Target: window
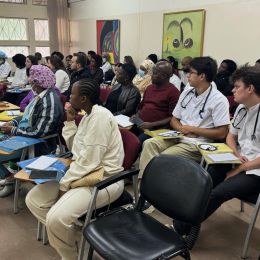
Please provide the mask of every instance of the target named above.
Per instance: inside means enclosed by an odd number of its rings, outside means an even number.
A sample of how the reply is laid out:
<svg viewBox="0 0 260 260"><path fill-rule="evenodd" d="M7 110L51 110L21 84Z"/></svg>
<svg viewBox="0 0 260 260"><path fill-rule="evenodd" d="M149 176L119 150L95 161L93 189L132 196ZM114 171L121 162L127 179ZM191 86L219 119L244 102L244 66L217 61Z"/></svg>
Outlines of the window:
<svg viewBox="0 0 260 260"><path fill-rule="evenodd" d="M21 3L22 4L26 3L26 0L0 0L0 2L13 3Z"/></svg>
<svg viewBox="0 0 260 260"><path fill-rule="evenodd" d="M40 52L42 55L42 57L50 56L50 47L36 47L36 52Z"/></svg>
<svg viewBox="0 0 260 260"><path fill-rule="evenodd" d="M23 55L28 56L29 52L29 47L27 46L0 46L0 50L1 50L6 53L7 57L11 58L12 57L16 54L18 53L25 54Z"/></svg>
<svg viewBox="0 0 260 260"><path fill-rule="evenodd" d="M34 0L32 1L33 5L47 5L48 4L48 0Z"/></svg>
<svg viewBox="0 0 260 260"><path fill-rule="evenodd" d="M0 40L9 40L13 41L17 40L22 41L28 40L27 33L27 21L26 19L10 18L0 18Z"/></svg>
<svg viewBox="0 0 260 260"><path fill-rule="evenodd" d="M35 40L38 41L49 41L49 29L48 20L34 20L35 36Z"/></svg>

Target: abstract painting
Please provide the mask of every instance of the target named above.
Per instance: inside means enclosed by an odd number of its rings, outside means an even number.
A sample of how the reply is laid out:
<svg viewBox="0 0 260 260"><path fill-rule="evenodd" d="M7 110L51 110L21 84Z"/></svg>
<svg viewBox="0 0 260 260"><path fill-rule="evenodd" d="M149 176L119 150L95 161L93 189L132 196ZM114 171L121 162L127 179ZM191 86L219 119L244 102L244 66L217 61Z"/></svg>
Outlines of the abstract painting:
<svg viewBox="0 0 260 260"><path fill-rule="evenodd" d="M120 21L118 20L97 20L97 54L101 54L105 52L109 54L110 56L110 61L113 65L114 64L118 63L120 59L120 30Z"/></svg>
<svg viewBox="0 0 260 260"><path fill-rule="evenodd" d="M171 55L179 61L186 56L197 57L202 55L203 49L204 30L205 20L205 10L193 10L189 11L164 14L163 29L163 36L162 53L163 59Z"/></svg>

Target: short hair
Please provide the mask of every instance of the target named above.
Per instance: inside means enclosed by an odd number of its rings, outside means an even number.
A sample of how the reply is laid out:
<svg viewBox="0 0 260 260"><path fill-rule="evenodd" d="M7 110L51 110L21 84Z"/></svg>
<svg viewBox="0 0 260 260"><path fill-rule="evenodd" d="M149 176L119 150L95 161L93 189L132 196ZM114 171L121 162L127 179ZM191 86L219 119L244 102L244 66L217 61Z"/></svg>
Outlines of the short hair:
<svg viewBox="0 0 260 260"><path fill-rule="evenodd" d="M35 55L35 56L39 62L42 58L42 54L40 52L36 52Z"/></svg>
<svg viewBox="0 0 260 260"><path fill-rule="evenodd" d="M197 57L193 59L192 60L190 63L190 67L194 68L200 76L200 74L205 74L205 79L206 77L207 82L212 82L216 75L217 71L217 64L215 60L208 56L206 57Z"/></svg>
<svg viewBox="0 0 260 260"><path fill-rule="evenodd" d="M232 78L233 83L236 81L241 80L246 86L253 85L255 90L255 92L259 97L260 95L260 68L253 66L243 65L245 66L243 66L239 68L233 73Z"/></svg>
<svg viewBox="0 0 260 260"><path fill-rule="evenodd" d="M16 66L20 68L24 68L25 66L26 58L27 57L22 54L19 53L17 54L12 57L12 61L16 64Z"/></svg>
<svg viewBox="0 0 260 260"><path fill-rule="evenodd" d="M230 74L234 74L232 73L237 69L237 65L234 61L229 59L226 59L221 62L222 63L226 63L227 65L227 70Z"/></svg>
<svg viewBox="0 0 260 260"><path fill-rule="evenodd" d="M31 61L32 65L38 65L38 59L33 55L28 55L27 58Z"/></svg>
<svg viewBox="0 0 260 260"><path fill-rule="evenodd" d="M92 104L99 104L100 89L99 85L95 80L91 79L82 79L78 81L75 84L79 86L79 94L82 96L87 96L90 100Z"/></svg>
<svg viewBox="0 0 260 260"><path fill-rule="evenodd" d="M92 50L90 50L90 52L89 50L87 54L91 56L96 55L96 52Z"/></svg>
<svg viewBox="0 0 260 260"><path fill-rule="evenodd" d="M65 70L65 66L64 66L63 62L58 55L52 55L50 58L50 63L54 66L55 70L59 70L60 69Z"/></svg>
<svg viewBox="0 0 260 260"><path fill-rule="evenodd" d="M68 59L72 59L73 56L70 54L68 55L67 55L65 59L70 58Z"/></svg>
<svg viewBox="0 0 260 260"><path fill-rule="evenodd" d="M53 52L52 52L51 56L58 56L62 61L64 59L64 55L60 52L59 51L55 51Z"/></svg>
<svg viewBox="0 0 260 260"><path fill-rule="evenodd" d="M92 58L93 59L95 60L96 66L98 68L102 66L103 60L102 62L102 57L100 55L96 54L97 55L93 55Z"/></svg>
<svg viewBox="0 0 260 260"><path fill-rule="evenodd" d="M167 59L171 64L173 67L173 68L178 69L178 61L172 56L168 56Z"/></svg>
<svg viewBox="0 0 260 260"><path fill-rule="evenodd" d="M130 81L132 81L136 74L136 69L133 65L127 64L122 64L121 67L128 75Z"/></svg>
<svg viewBox="0 0 260 260"><path fill-rule="evenodd" d="M153 61L154 64L156 64L158 60L158 58L156 54L150 54L150 56L149 54L147 58Z"/></svg>
<svg viewBox="0 0 260 260"><path fill-rule="evenodd" d="M73 56L77 57L77 63L81 65L81 67L85 67L87 63L87 59L86 54L81 53L83 52L77 52L79 53L74 53Z"/></svg>
<svg viewBox="0 0 260 260"><path fill-rule="evenodd" d="M124 57L125 63L127 64L134 65L132 66L136 67L132 57L128 55Z"/></svg>

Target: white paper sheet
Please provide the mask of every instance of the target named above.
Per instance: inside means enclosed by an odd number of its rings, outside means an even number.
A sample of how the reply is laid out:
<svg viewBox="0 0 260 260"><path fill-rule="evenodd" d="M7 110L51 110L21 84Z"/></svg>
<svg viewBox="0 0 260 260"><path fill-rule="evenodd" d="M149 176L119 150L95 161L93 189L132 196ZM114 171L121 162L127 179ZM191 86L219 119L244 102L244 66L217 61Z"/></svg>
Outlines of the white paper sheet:
<svg viewBox="0 0 260 260"><path fill-rule="evenodd" d="M219 154L208 154L207 156L212 160L215 162L228 161L235 161L240 159L238 158L233 154L231 153L221 153Z"/></svg>
<svg viewBox="0 0 260 260"><path fill-rule="evenodd" d="M127 116L123 115L119 115L115 116L117 122L119 126L124 127L128 127L133 125L133 123L128 120L131 119Z"/></svg>
<svg viewBox="0 0 260 260"><path fill-rule="evenodd" d="M29 169L43 170L49 167L58 160L58 158L54 158L46 156L40 156L39 158L30 164L25 167Z"/></svg>
<svg viewBox="0 0 260 260"><path fill-rule="evenodd" d="M21 113L20 112L19 110L14 110L10 111L7 111L7 115L10 116L17 116Z"/></svg>
<svg viewBox="0 0 260 260"><path fill-rule="evenodd" d="M0 126L4 125L6 122L2 121L0 121Z"/></svg>

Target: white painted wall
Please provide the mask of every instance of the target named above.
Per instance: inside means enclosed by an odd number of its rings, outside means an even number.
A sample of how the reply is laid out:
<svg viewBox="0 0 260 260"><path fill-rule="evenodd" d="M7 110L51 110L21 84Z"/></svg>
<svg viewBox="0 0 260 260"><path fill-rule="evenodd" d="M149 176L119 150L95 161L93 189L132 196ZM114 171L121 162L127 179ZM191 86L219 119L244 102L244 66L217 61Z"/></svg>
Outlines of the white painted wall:
<svg viewBox="0 0 260 260"><path fill-rule="evenodd" d="M157 53L160 57L162 48L163 13L199 9L206 9L206 16L204 46L203 55L210 55L220 61L225 58L230 58L235 60L240 64L248 62L253 64L256 59L260 58L260 52L259 48L260 38L260 30L258 30L260 7L260 0L202 0L198 1L194 0L131 0L88 0L71 4L70 12L71 28L71 53L79 50L86 51L91 49L96 50L96 19L120 19L121 23L120 55L122 60L125 55L131 55L139 63L150 53Z"/></svg>

